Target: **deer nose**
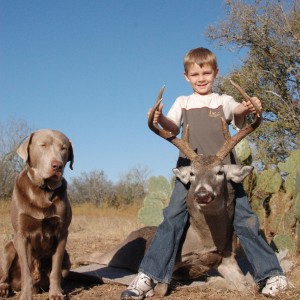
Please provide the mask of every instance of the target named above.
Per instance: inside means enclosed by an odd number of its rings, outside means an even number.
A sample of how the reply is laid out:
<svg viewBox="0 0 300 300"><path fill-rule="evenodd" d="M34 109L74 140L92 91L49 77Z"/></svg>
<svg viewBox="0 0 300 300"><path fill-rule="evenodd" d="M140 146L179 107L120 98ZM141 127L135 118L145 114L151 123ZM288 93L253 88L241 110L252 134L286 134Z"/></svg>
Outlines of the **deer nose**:
<svg viewBox="0 0 300 300"><path fill-rule="evenodd" d="M195 199L197 203L202 204L207 204L212 201L214 197L212 192L209 191L202 187L193 195L195 195Z"/></svg>
<svg viewBox="0 0 300 300"><path fill-rule="evenodd" d="M62 162L58 161L52 161L51 166L53 170L57 171L61 171L63 166Z"/></svg>

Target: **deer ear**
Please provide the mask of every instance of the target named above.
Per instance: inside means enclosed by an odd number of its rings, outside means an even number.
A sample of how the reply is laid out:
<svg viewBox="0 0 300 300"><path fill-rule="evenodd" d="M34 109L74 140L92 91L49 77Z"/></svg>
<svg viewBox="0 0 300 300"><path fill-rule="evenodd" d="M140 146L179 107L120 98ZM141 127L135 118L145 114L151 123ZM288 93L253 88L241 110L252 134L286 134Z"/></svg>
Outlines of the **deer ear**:
<svg viewBox="0 0 300 300"><path fill-rule="evenodd" d="M238 183L242 182L246 176L247 176L252 172L253 168L252 166L231 165L230 165L224 165L224 167L226 174L227 179L232 181Z"/></svg>
<svg viewBox="0 0 300 300"><path fill-rule="evenodd" d="M176 177L178 177L183 184L186 184L190 182L191 178L191 166L185 166L183 167L175 168L172 170Z"/></svg>

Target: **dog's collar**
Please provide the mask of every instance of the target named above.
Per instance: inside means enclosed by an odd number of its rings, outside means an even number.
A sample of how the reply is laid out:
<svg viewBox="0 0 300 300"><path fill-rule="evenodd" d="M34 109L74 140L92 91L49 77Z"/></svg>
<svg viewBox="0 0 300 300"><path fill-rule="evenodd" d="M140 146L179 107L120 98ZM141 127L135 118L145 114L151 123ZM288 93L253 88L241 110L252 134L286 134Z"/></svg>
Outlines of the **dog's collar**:
<svg viewBox="0 0 300 300"><path fill-rule="evenodd" d="M62 184L62 181L57 184L58 185L53 186L53 187L48 184L44 181L44 183L38 187L42 188L41 189L50 191L54 191L62 186L63 182Z"/></svg>

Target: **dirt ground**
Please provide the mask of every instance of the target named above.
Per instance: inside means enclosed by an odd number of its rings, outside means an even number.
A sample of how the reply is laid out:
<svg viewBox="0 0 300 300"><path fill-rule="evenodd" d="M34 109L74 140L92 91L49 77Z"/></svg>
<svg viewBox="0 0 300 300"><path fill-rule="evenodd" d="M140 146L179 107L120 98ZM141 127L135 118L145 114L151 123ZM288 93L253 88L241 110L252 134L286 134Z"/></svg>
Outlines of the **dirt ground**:
<svg viewBox="0 0 300 300"><path fill-rule="evenodd" d="M86 211L82 209L79 210L75 208L68 241L67 248L73 262L84 255L99 251L104 253L125 238L129 232L138 228L142 225L137 222L136 213L125 211L113 211L102 213L90 210ZM83 286L77 283L64 282L63 286L65 299L79 300L96 299L111 300L120 299L120 294L126 286L114 283ZM168 300L195 300L199 299L214 300L232 299L239 300L243 300L247 297L254 300L269 299L259 294L254 288L252 295L246 296L236 292L212 290L201 290L197 287L190 288L178 289L172 290L169 295L164 298ZM293 300L300 299L300 257L295 255L289 256L294 265L291 272L286 275L295 287L281 294L274 299ZM1 218L0 221L0 245L2 245L12 237L12 231L7 210L0 207ZM38 299L43 300L48 299L48 293L46 292L34 296L34 299ZM18 299L18 294L10 296L10 300L14 300ZM152 297L153 300L162 299L157 297ZM77 267L74 263L73 267Z"/></svg>

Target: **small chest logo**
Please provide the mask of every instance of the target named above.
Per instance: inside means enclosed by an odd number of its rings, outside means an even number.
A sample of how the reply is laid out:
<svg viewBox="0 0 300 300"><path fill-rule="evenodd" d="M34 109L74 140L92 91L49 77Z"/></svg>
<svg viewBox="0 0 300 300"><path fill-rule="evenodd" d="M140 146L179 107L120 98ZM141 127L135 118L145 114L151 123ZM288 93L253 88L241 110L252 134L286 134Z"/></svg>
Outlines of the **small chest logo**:
<svg viewBox="0 0 300 300"><path fill-rule="evenodd" d="M220 112L212 110L209 110L209 111L208 115L209 113L209 117L214 117L212 118L219 117L220 119L221 116Z"/></svg>

